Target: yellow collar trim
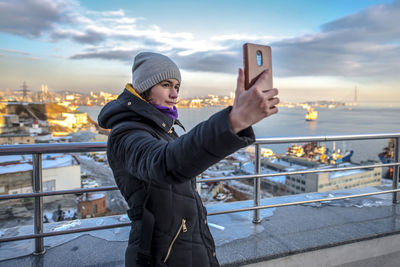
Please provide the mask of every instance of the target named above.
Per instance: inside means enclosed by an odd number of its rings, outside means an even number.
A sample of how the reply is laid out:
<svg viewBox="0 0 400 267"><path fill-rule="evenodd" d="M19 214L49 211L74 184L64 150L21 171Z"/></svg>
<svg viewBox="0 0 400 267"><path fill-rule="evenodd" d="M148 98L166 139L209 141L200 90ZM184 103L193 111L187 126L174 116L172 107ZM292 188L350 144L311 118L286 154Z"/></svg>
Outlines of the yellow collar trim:
<svg viewBox="0 0 400 267"><path fill-rule="evenodd" d="M128 83L127 82L125 89L126 89L131 93L139 98L144 101L147 102L147 101L140 96L134 89L132 86L132 84Z"/></svg>

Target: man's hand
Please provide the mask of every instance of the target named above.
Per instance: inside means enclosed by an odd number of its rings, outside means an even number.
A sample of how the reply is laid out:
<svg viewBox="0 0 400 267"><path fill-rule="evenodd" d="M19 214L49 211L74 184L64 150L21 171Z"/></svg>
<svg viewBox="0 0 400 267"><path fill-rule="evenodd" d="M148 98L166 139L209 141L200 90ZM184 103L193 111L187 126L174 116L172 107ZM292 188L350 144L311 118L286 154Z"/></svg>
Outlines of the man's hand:
<svg viewBox="0 0 400 267"><path fill-rule="evenodd" d="M247 90L244 89L244 72L240 68L237 81L237 85L234 104L229 116L231 129L236 133L260 121L261 120L278 112L278 110L276 106L280 101L277 96L279 91L275 88L271 89L267 88L261 88L263 80L267 79L267 71L264 72L257 80L252 87Z"/></svg>

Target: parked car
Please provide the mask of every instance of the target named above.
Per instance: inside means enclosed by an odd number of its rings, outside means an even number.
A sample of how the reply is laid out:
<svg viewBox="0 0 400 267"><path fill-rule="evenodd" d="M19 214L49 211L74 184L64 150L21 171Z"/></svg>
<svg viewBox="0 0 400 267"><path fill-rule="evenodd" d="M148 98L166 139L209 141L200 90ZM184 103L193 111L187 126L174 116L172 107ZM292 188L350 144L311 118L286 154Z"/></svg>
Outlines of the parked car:
<svg viewBox="0 0 400 267"><path fill-rule="evenodd" d="M83 179L81 182L83 188L94 188L99 187L99 184L95 181L91 179Z"/></svg>
<svg viewBox="0 0 400 267"><path fill-rule="evenodd" d="M220 201L224 200L227 196L226 194L222 193L218 193L215 198Z"/></svg>

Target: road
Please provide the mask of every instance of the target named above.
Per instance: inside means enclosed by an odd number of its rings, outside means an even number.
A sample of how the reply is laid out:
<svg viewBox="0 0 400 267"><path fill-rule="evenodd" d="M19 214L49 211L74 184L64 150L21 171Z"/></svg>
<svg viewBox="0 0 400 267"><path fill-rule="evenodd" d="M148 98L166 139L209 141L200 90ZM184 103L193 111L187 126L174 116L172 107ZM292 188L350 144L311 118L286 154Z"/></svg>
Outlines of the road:
<svg viewBox="0 0 400 267"><path fill-rule="evenodd" d="M116 186L112 171L111 170L106 162L97 162L93 159L86 156L78 155L81 165L81 172L85 172L89 177L97 182L101 186ZM105 191L107 202L106 204L108 209L113 212L120 214L125 213L128 208L127 204L119 190L114 190L112 191Z"/></svg>

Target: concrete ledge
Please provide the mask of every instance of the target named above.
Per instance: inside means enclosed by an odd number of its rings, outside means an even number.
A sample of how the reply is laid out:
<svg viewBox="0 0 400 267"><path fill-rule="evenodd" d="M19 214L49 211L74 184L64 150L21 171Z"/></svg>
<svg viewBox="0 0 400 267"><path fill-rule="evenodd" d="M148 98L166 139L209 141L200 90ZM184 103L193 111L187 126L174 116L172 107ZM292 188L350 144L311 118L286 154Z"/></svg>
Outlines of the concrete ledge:
<svg viewBox="0 0 400 267"><path fill-rule="evenodd" d="M85 234L61 245L46 249L46 253L44 255L36 256L31 255L3 261L0 262L0 266L18 266L39 266L43 267L66 266L94 266L113 267L111 266L121 267L125 266L124 261L125 250L128 242L112 242Z"/></svg>
<svg viewBox="0 0 400 267"><path fill-rule="evenodd" d="M209 216L208 221L217 246L217 256L222 266L360 266L374 261L378 265L387 266L399 258L396 254L400 247L400 204L391 204L391 194L344 200L261 210L261 224L252 224L253 212L244 212L213 216ZM41 256L34 256L30 254L33 250L24 248L25 253L18 257L12 255L27 242L33 245L33 240L3 243L0 244L0 254L9 254L3 256L0 266L124 266L124 256L129 231L129 227L128 227L46 238L45 243L48 252ZM373 188L287 196L262 200L262 205L347 195L388 189L386 188ZM220 204L207 206L208 212L252 206L252 200L232 203ZM88 224L98 225L124 221L126 216L115 216L115 217L87 220L82 220L82 224L76 227L84 227Z"/></svg>
<svg viewBox="0 0 400 267"><path fill-rule="evenodd" d="M358 266L368 267L399 266L400 260L400 235L391 235L393 236L388 236L339 246L307 252L253 264L245 265L247 267L273 267L318 266L339 266L343 267Z"/></svg>
<svg viewBox="0 0 400 267"><path fill-rule="evenodd" d="M229 232L240 235L252 228L253 234L224 243L219 240L220 233L213 231L217 245L217 255L222 266L239 266L268 261L278 258L283 258L291 255L334 247L386 236L400 234L400 204L391 204L391 194L352 199L346 199L342 201L331 201L319 204L291 206L273 209L271 216L263 216L260 225L248 225L252 215L251 213L240 213L248 218L236 226L235 222L241 214L229 214ZM367 188L356 192L349 190L324 193L319 193L282 197L281 202L297 201L303 198L320 198L344 195L365 192L369 190L382 190L386 188ZM222 217L215 221L220 216L211 216L209 222L224 222ZM268 202L280 201L276 198L264 201Z"/></svg>

